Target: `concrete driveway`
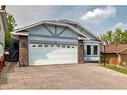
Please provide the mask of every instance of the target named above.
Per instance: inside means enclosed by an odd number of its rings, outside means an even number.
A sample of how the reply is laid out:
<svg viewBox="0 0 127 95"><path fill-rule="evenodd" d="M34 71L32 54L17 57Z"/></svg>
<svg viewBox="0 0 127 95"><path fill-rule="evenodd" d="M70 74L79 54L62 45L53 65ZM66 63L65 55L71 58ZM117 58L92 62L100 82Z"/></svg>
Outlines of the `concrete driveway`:
<svg viewBox="0 0 127 95"><path fill-rule="evenodd" d="M9 69L5 75L4 73L4 79L5 80L1 81L0 89L126 89L127 87L127 75L119 73L103 67L99 66L96 64L71 64L69 65L57 65L41 66L21 67L11 66Z"/></svg>

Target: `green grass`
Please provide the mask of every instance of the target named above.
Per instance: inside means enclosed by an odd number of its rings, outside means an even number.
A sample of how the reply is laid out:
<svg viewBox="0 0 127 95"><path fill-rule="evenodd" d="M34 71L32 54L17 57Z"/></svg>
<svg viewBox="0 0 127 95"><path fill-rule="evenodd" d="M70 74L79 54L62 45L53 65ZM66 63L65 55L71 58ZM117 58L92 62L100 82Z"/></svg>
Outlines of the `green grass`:
<svg viewBox="0 0 127 95"><path fill-rule="evenodd" d="M101 64L101 66L105 67L112 70L122 73L127 74L127 67L123 67L123 66L116 67L115 65L107 64L105 66Z"/></svg>

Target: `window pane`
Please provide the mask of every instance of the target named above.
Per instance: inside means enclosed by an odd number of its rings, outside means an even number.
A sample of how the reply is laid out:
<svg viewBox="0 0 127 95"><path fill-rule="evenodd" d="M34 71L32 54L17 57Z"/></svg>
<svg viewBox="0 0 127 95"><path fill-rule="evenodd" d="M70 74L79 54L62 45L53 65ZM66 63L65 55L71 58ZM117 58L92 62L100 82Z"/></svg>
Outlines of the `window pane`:
<svg viewBox="0 0 127 95"><path fill-rule="evenodd" d="M65 48L65 45L62 45L62 48Z"/></svg>
<svg viewBox="0 0 127 95"><path fill-rule="evenodd" d="M91 55L91 45L87 45L87 55Z"/></svg>
<svg viewBox="0 0 127 95"><path fill-rule="evenodd" d="M68 46L67 44L67 48L70 48L69 44Z"/></svg>
<svg viewBox="0 0 127 95"><path fill-rule="evenodd" d="M42 47L42 45L38 45L38 47Z"/></svg>
<svg viewBox="0 0 127 95"><path fill-rule="evenodd" d="M94 49L93 53L94 55L98 55L98 46L96 45L94 45Z"/></svg>
<svg viewBox="0 0 127 95"><path fill-rule="evenodd" d="M45 43L44 47L48 47L47 43L46 45Z"/></svg>
<svg viewBox="0 0 127 95"><path fill-rule="evenodd" d="M54 47L56 45L52 44L51 43L50 47Z"/></svg>
<svg viewBox="0 0 127 95"><path fill-rule="evenodd" d="M58 47L60 47L60 45L55 45Z"/></svg>
<svg viewBox="0 0 127 95"><path fill-rule="evenodd" d="M32 47L36 47L36 45L32 45Z"/></svg>

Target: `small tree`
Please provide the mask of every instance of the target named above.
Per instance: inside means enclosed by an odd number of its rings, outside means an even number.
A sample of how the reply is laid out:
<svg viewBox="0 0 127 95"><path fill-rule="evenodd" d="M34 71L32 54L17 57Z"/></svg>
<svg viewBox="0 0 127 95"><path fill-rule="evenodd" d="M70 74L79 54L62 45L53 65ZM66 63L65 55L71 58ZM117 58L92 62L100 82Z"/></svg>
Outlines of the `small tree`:
<svg viewBox="0 0 127 95"><path fill-rule="evenodd" d="M108 31L104 34L102 34L99 36L101 40L108 43L109 42L113 44L127 44L127 30L122 31L120 28L117 28L113 31Z"/></svg>
<svg viewBox="0 0 127 95"><path fill-rule="evenodd" d="M14 16L8 13L7 14L7 19L8 27L8 31L5 32L5 50L9 50L10 49L10 45L12 42L11 32L14 31L14 27L16 26Z"/></svg>

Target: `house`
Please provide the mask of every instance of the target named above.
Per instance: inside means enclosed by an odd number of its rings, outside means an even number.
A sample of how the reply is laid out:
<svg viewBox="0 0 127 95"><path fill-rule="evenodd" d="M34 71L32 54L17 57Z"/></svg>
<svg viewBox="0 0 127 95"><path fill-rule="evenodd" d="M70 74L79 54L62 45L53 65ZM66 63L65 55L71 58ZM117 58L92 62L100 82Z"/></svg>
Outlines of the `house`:
<svg viewBox="0 0 127 95"><path fill-rule="evenodd" d="M127 44L121 44L117 45L113 44L106 44L105 47L105 52L104 50L103 46L104 47L103 45L99 46L102 48L100 48L101 54L101 61L104 61L105 58L105 62L109 64L119 64L125 62L127 62Z"/></svg>
<svg viewBox="0 0 127 95"><path fill-rule="evenodd" d="M5 32L6 30L7 32L7 22L6 11L1 9L0 10L0 58L3 58L4 57L4 53L5 39L5 34L4 36Z"/></svg>
<svg viewBox="0 0 127 95"><path fill-rule="evenodd" d="M27 65L39 65L58 64L74 64L78 63L81 64L85 62L100 61L99 45L101 42L96 36L85 28L85 27L78 23L73 21L67 20L45 20L22 28L16 29L12 34L13 38L18 39L19 41L19 60L20 64Z"/></svg>

